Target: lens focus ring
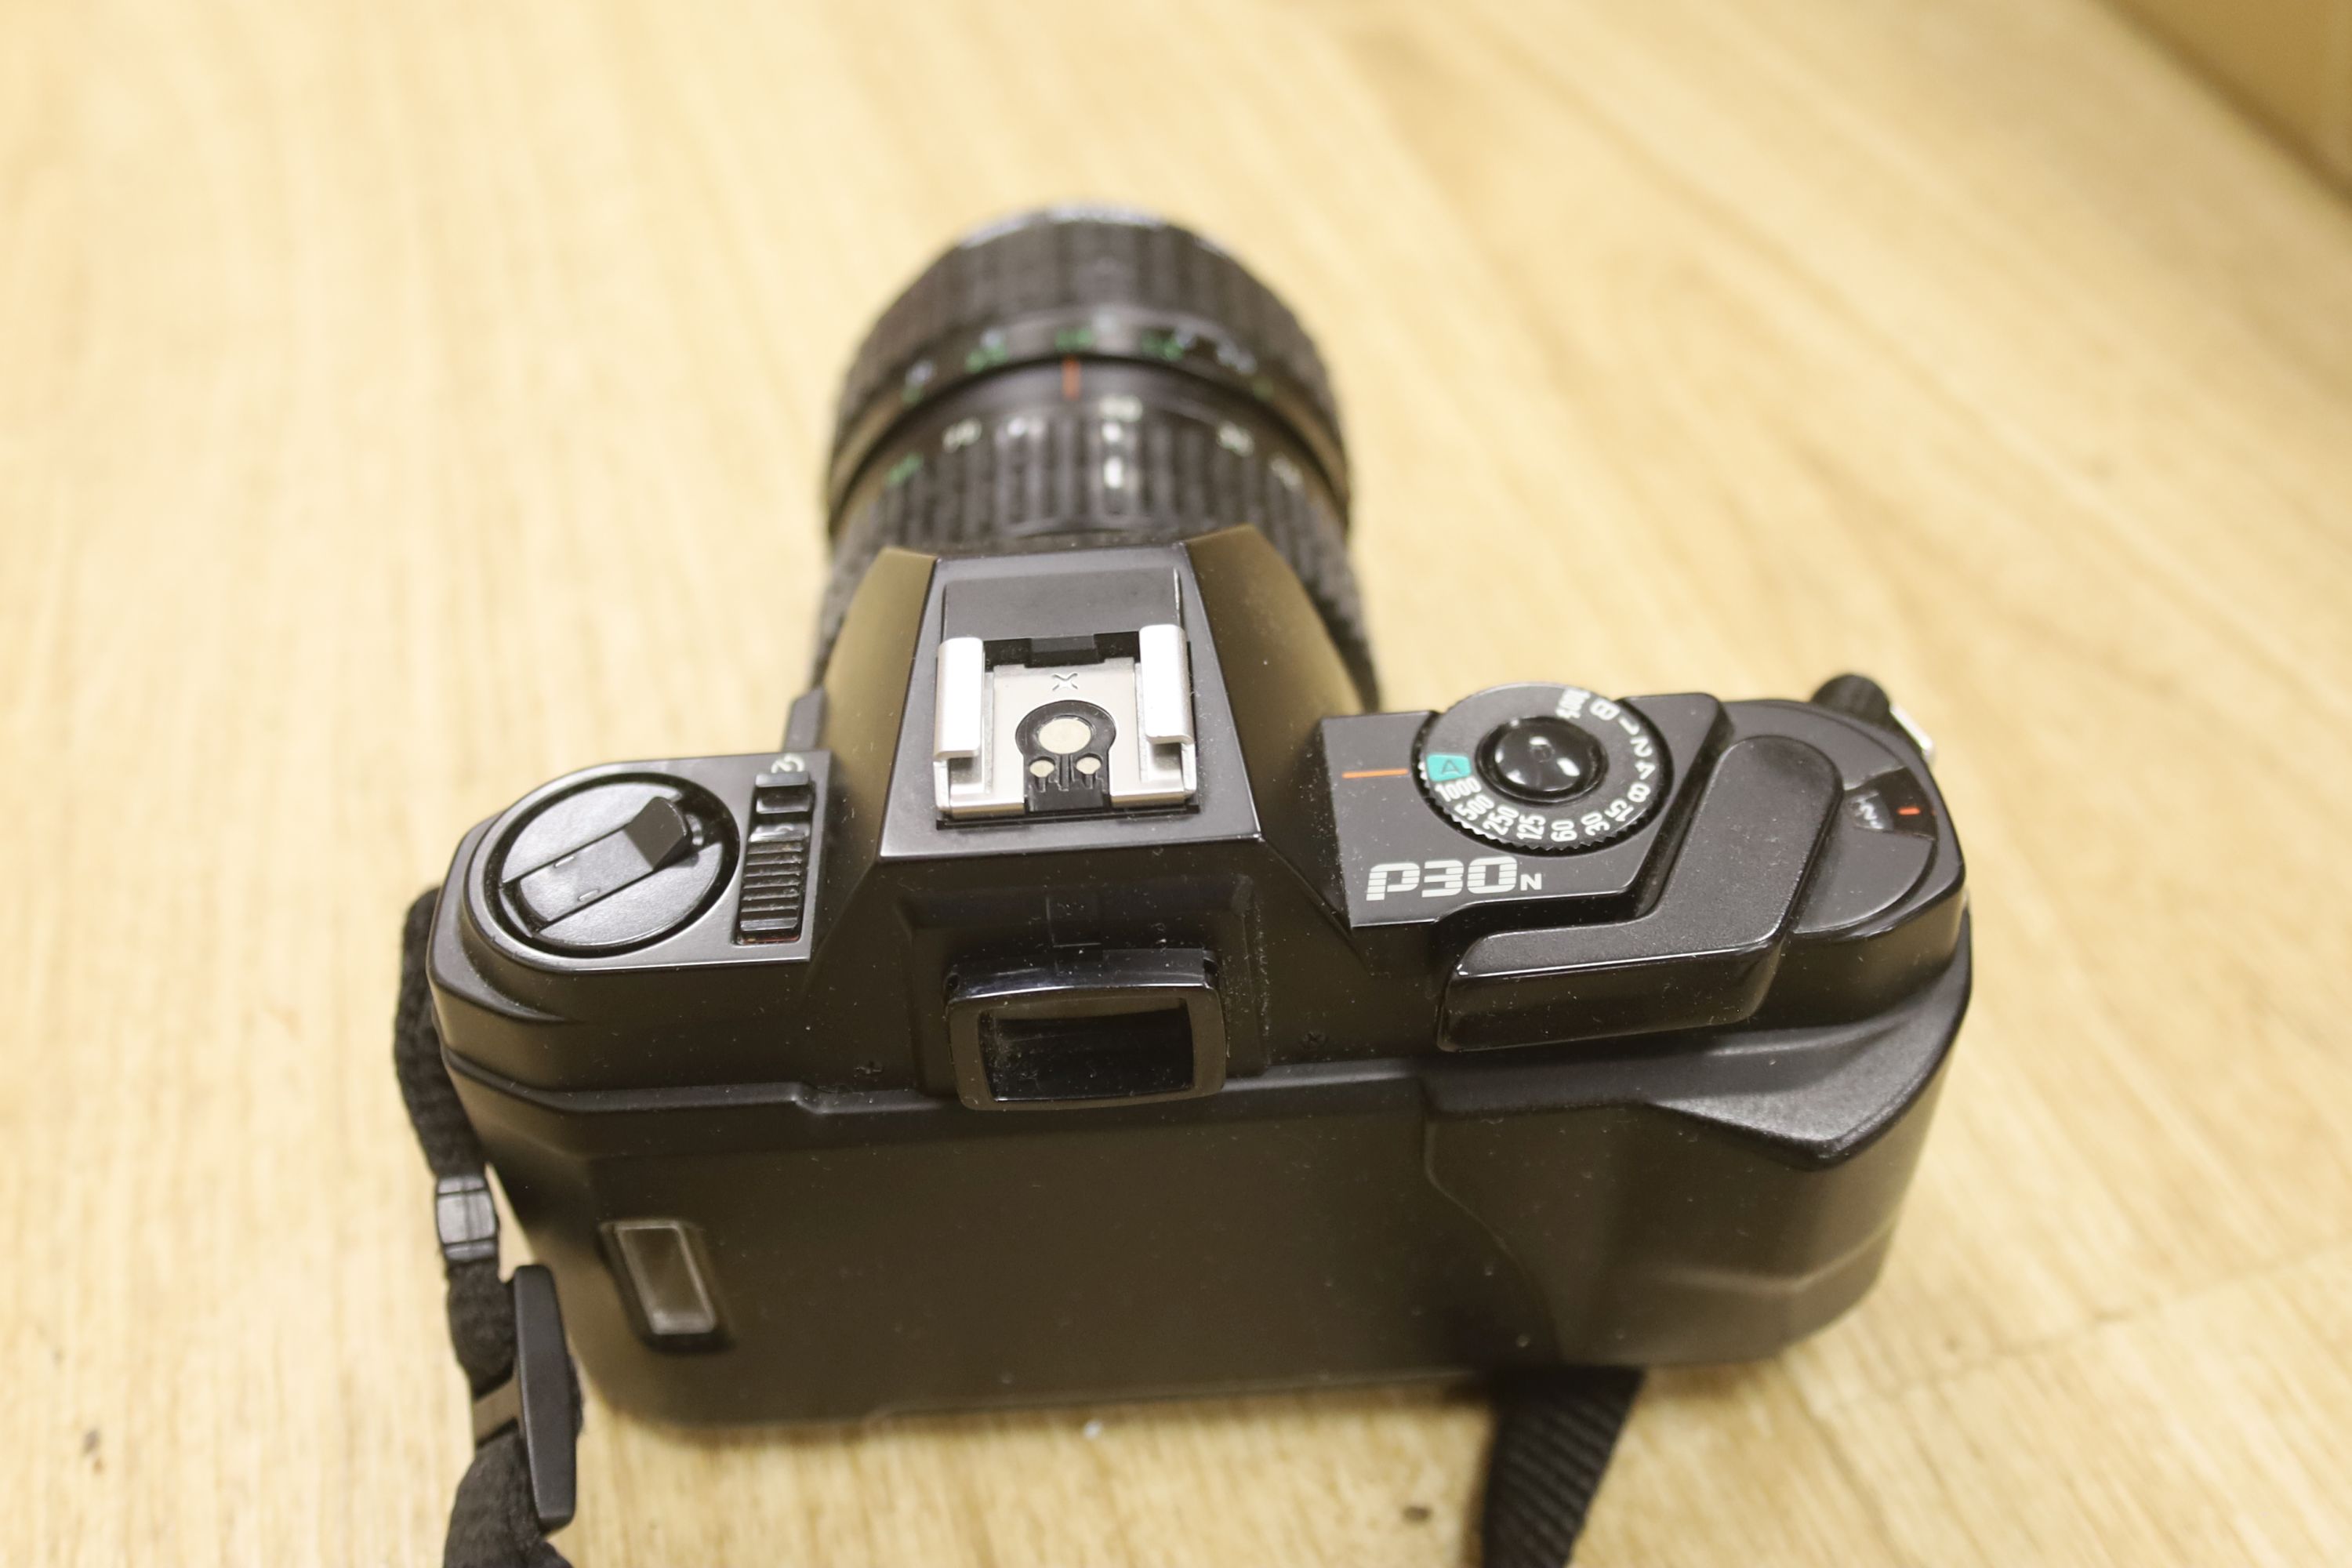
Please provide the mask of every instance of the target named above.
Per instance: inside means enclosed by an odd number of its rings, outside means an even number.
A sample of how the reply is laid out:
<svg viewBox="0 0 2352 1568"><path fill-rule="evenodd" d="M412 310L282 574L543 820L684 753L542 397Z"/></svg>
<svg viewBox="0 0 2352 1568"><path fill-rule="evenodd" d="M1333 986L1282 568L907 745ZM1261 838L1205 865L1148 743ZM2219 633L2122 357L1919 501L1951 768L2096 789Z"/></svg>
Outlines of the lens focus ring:
<svg viewBox="0 0 2352 1568"><path fill-rule="evenodd" d="M1083 319L1097 308L1192 321L1208 340L1187 353L1244 383L1260 380L1296 393L1339 445L1339 418L1321 357L1290 310L1226 252L1193 232L1139 214L1079 206L1029 214L979 231L935 260L884 312L859 348L843 384L833 445L832 500L836 506L855 479L859 447L874 444L876 412L940 395L957 377L1033 358L1097 350ZM1011 329L1028 317L1075 319L1033 345L1014 345ZM1134 345L1139 353L1165 360L1175 344L1159 339ZM1334 488L1345 496L1344 476L1333 474Z"/></svg>
<svg viewBox="0 0 2352 1568"><path fill-rule="evenodd" d="M1171 543L1231 526L1256 526L1308 592L1368 706L1378 697L1356 584L1346 554L1347 465L1322 361L1290 310L1221 249L1191 232L1136 215L1063 208L1013 220L971 237L930 266L882 316L846 376L825 495L834 560L819 626L820 674L860 579L881 549L894 544L936 555L994 554L1076 546Z"/></svg>
<svg viewBox="0 0 2352 1568"><path fill-rule="evenodd" d="M1276 429L1255 430L1220 420L1211 411L1110 390L1076 405L1039 408L1022 393L1018 372L998 390L1002 407L927 424L893 446L904 454L886 473L860 487L835 544L835 565L820 616L819 647L829 648L866 566L887 544L945 555L1166 542L1245 521L1259 528L1297 573L1368 695L1373 669L1337 507L1302 454ZM1118 385L1114 366L1093 378Z"/></svg>

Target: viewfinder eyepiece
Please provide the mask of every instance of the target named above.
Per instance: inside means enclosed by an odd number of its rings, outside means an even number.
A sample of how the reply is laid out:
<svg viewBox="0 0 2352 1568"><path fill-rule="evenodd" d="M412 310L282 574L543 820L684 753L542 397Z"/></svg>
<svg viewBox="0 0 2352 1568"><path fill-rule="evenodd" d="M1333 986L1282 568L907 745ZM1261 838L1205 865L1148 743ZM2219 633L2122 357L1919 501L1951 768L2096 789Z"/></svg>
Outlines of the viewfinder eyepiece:
<svg viewBox="0 0 2352 1568"><path fill-rule="evenodd" d="M1224 1024L1212 962L1196 949L1104 953L1048 968L1018 968L958 977L950 994L947 1022L961 1100L975 1109L1035 1109L1171 1100L1212 1093L1223 1085L1226 1053Z"/></svg>

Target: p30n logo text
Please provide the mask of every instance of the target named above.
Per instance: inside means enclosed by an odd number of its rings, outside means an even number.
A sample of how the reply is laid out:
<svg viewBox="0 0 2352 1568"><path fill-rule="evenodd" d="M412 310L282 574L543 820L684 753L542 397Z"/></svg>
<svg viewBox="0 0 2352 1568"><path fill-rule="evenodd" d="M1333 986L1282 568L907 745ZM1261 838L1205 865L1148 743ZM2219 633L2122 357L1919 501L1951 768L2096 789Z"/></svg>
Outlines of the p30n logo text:
<svg viewBox="0 0 2352 1568"><path fill-rule="evenodd" d="M1523 868L1513 856L1495 855L1467 860L1450 858L1377 863L1369 868L1364 897L1367 901L1382 901L1392 897L1447 898L1464 894L1477 896L1541 889L1542 873Z"/></svg>

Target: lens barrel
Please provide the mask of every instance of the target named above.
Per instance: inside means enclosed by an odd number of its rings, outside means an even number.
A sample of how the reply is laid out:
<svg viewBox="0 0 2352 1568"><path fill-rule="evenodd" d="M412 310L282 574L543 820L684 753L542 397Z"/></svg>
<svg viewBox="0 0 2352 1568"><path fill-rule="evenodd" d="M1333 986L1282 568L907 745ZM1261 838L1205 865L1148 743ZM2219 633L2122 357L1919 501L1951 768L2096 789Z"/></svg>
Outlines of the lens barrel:
<svg viewBox="0 0 2352 1568"><path fill-rule="evenodd" d="M855 357L842 391L824 495L834 563L820 616L817 659L820 674L858 582L879 550L894 544L936 555L995 554L1090 545L1171 542L1241 523L1256 526L1298 574L1369 705L1377 692L1357 586L1346 553L1348 474L1339 420L1320 354L1283 302L1212 241L1147 215L1100 207L1063 207L1023 215L976 232L938 258L886 310Z"/></svg>

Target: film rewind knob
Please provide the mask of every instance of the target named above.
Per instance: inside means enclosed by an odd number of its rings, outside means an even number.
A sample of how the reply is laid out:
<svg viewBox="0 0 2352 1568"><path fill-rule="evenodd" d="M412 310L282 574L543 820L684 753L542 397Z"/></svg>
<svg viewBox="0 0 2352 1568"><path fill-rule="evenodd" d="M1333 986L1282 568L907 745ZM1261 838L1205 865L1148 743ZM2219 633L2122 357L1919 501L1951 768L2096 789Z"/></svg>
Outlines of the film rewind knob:
<svg viewBox="0 0 2352 1568"><path fill-rule="evenodd" d="M499 910L514 933L535 946L570 953L610 951L652 942L684 927L703 909L726 863L731 835L719 808L683 781L639 775L599 780L551 797L523 819L505 844L496 880Z"/></svg>

